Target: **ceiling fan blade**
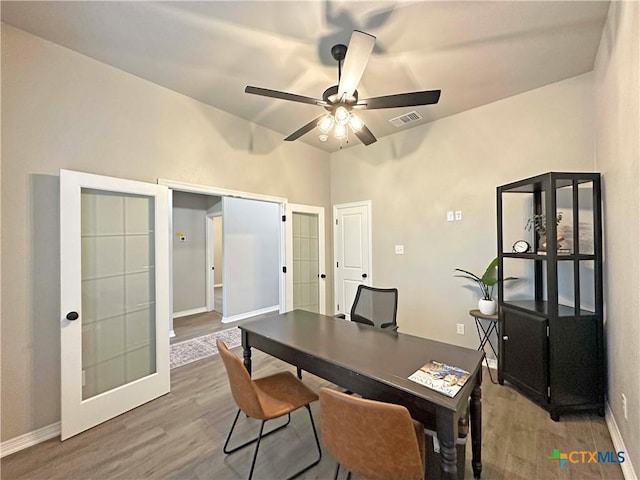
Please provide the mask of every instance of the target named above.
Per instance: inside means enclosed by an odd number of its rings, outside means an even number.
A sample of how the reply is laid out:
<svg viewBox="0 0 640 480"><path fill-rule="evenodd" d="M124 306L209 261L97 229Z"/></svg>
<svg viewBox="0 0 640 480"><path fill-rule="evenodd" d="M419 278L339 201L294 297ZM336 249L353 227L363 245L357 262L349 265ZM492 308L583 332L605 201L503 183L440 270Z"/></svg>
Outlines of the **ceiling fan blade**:
<svg viewBox="0 0 640 480"><path fill-rule="evenodd" d="M400 107L426 105L438 103L441 90L432 90L426 91L410 92L399 94L362 99L355 104L353 108L372 109L379 109Z"/></svg>
<svg viewBox="0 0 640 480"><path fill-rule="evenodd" d="M284 141L294 141L315 128L322 117L326 116L323 114L311 121L307 124L297 130L284 139Z"/></svg>
<svg viewBox="0 0 640 480"><path fill-rule="evenodd" d="M296 102L322 106L326 106L328 103L322 100L290 93L262 88L261 87L247 86L245 89L245 93L292 101Z"/></svg>
<svg viewBox="0 0 640 480"><path fill-rule="evenodd" d="M348 98L352 97L360 81L373 49L375 43L376 37L354 29L347 50L346 56L342 66L342 71L339 84L338 94L340 98Z"/></svg>
<svg viewBox="0 0 640 480"><path fill-rule="evenodd" d="M366 126L367 125L363 125L361 129L357 132L355 134L360 141L366 146L367 146L377 141L376 137L373 134Z"/></svg>

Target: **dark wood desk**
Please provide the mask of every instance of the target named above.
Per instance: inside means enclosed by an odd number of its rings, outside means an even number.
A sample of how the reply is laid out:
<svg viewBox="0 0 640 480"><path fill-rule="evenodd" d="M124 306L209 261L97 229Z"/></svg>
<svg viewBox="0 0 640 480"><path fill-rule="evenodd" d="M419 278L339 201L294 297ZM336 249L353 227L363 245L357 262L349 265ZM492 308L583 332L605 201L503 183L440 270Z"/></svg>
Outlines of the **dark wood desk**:
<svg viewBox="0 0 640 480"><path fill-rule="evenodd" d="M415 419L429 426L435 424L440 447L442 478L453 480L457 478L457 457L456 444L459 418L465 414L471 397L470 414L474 478L481 478L481 406L482 354L477 351L400 333L383 332L373 327L300 310L290 312L241 324L244 365L251 374L251 347L255 348L367 398L404 405ZM471 378L453 399L408 380L408 376L431 359L458 366L470 372Z"/></svg>

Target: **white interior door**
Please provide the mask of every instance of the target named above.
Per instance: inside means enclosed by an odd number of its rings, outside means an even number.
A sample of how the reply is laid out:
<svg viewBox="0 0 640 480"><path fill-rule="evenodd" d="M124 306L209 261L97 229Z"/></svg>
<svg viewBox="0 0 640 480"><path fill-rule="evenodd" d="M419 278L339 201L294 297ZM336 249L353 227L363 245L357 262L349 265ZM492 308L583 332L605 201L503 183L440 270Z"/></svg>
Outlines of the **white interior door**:
<svg viewBox="0 0 640 480"><path fill-rule="evenodd" d="M334 206L334 229L335 281L335 295L336 313L344 314L348 319L358 285L362 284L371 285L372 280L371 263L371 201L365 201Z"/></svg>
<svg viewBox="0 0 640 480"><path fill-rule="evenodd" d="M324 208L320 207L294 204L287 204L286 213L286 263L287 267L286 282L286 310L302 309L322 314L326 313L326 296Z"/></svg>
<svg viewBox="0 0 640 480"><path fill-rule="evenodd" d="M60 170L61 276L61 436L63 440L169 392L170 388L169 365L169 262L168 193L164 186L70 171Z"/></svg>

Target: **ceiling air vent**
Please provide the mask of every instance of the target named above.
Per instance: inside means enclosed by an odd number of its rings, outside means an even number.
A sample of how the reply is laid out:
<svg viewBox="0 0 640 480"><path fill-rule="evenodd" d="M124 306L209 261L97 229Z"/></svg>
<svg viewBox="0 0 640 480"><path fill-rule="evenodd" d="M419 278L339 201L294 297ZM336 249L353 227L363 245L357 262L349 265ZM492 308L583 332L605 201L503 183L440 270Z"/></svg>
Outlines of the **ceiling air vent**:
<svg viewBox="0 0 640 480"><path fill-rule="evenodd" d="M389 120L394 126L399 127L415 122L422 119L422 118L416 111L412 111L408 113L394 118Z"/></svg>

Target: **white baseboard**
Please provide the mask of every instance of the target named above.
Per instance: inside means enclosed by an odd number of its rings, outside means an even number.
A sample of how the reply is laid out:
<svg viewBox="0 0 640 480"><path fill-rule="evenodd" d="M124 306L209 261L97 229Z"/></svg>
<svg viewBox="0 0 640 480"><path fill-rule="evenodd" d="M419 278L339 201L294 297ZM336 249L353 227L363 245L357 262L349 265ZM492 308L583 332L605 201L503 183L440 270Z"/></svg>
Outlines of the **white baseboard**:
<svg viewBox="0 0 640 480"><path fill-rule="evenodd" d="M268 307L261 309L232 316L228 317L223 317L221 321L223 323L229 323L245 319L251 317L268 313L275 312L279 312L279 304L274 306Z"/></svg>
<svg viewBox="0 0 640 480"><path fill-rule="evenodd" d="M218 288L223 286L223 284L221 283L219 284L214 284L214 288Z"/></svg>
<svg viewBox="0 0 640 480"><path fill-rule="evenodd" d="M605 421L611 437L614 448L617 451L625 451L625 461L620 464L625 480L638 480L638 477L634 469L625 447L624 442L608 402L605 403Z"/></svg>
<svg viewBox="0 0 640 480"><path fill-rule="evenodd" d="M206 307L200 307L198 308L173 313L173 319L196 314L205 313L207 312L207 311Z"/></svg>
<svg viewBox="0 0 640 480"><path fill-rule="evenodd" d="M0 458L1 458L32 446L60 435L61 431L60 421L56 423L19 436L1 443L0 446Z"/></svg>
<svg viewBox="0 0 640 480"><path fill-rule="evenodd" d="M496 370L498 369L497 360L492 358L488 358L487 356L487 363L490 369Z"/></svg>

